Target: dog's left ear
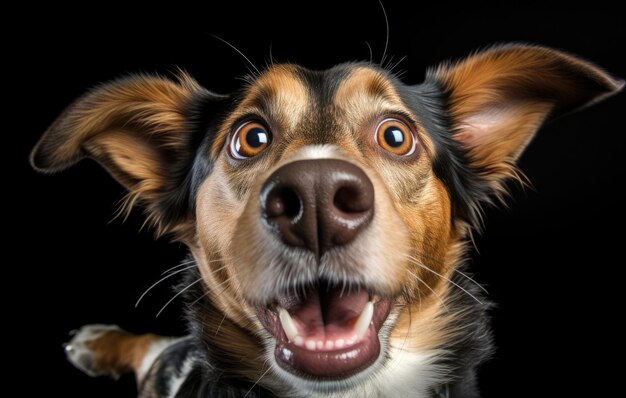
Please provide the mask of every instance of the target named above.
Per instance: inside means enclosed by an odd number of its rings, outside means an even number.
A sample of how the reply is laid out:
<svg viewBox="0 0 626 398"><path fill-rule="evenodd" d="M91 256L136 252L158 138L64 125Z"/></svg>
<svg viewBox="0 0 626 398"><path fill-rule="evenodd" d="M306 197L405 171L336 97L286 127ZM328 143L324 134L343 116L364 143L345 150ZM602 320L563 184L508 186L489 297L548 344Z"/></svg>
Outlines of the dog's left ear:
<svg viewBox="0 0 626 398"><path fill-rule="evenodd" d="M492 189L498 189L503 178L511 175L513 165L542 123L546 120L594 103L620 90L625 82L616 80L592 64L559 51L541 47L525 45L511 45L492 48L454 64L445 64L430 72L427 80L435 80L448 96L448 109L452 122L454 138L466 148L470 163L490 184Z"/></svg>

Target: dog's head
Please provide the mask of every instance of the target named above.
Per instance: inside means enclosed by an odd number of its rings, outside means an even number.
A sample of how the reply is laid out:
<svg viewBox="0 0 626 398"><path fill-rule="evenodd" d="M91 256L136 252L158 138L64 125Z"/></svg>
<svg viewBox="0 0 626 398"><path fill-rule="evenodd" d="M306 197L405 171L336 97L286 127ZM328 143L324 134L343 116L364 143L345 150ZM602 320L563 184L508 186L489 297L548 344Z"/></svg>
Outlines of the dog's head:
<svg viewBox="0 0 626 398"><path fill-rule="evenodd" d="M294 65L275 65L253 78L237 95L219 96L204 89L186 74L175 81L139 75L101 86L75 102L50 128L32 153L33 167L50 173L66 168L85 156L94 158L129 190L128 205L143 204L158 233L170 233L190 247L200 269L198 281L207 300L196 312L211 338L210 345L234 371L252 379L264 374L275 383L305 391L325 391L350 387L362 379L381 377L383 365L405 353L426 360L464 329L450 327L461 314L445 307L456 288L451 280L470 228L479 226L480 206L502 192L502 181L515 175L514 163L543 121L591 103L617 91L622 86L593 65L557 51L531 46L504 46L481 52L463 61L431 69L422 85L406 85L390 72L368 63L344 64L325 71L313 71Z"/></svg>

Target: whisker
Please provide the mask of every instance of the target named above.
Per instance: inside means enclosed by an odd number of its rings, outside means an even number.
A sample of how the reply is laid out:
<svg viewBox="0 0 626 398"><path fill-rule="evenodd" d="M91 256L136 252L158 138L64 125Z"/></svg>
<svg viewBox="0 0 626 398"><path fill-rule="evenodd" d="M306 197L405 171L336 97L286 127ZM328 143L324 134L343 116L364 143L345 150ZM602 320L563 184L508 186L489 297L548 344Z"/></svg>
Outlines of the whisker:
<svg viewBox="0 0 626 398"><path fill-rule="evenodd" d="M482 290L487 294L489 294L488 290L483 286L476 281L468 275L460 271L461 270L454 269L454 272L456 272L475 284L478 287Z"/></svg>
<svg viewBox="0 0 626 398"><path fill-rule="evenodd" d="M483 303L477 298L464 288L448 278L440 274L435 271L424 265L417 259L409 255L406 256L416 265L427 270L432 273L436 275L449 282L461 290L476 301L477 302L482 305Z"/></svg>
<svg viewBox="0 0 626 398"><path fill-rule="evenodd" d="M203 281L203 280L202 276L195 281L189 284L188 286L181 290L164 305L156 315L157 319L161 313L165 310L168 305L172 302L179 296L196 284Z"/></svg>
<svg viewBox="0 0 626 398"><path fill-rule="evenodd" d="M367 41L365 41L366 46L367 45L369 52L369 63L372 64L373 62L373 53L372 48L369 42Z"/></svg>
<svg viewBox="0 0 626 398"><path fill-rule="evenodd" d="M269 56L270 66L273 66L275 62L274 63L273 54L273 44L270 40L269 51Z"/></svg>
<svg viewBox="0 0 626 398"><path fill-rule="evenodd" d="M429 260L431 260L435 262L439 265L445 265L444 259L431 256L421 252L417 252L417 253L419 256Z"/></svg>
<svg viewBox="0 0 626 398"><path fill-rule="evenodd" d="M480 252L476 243L472 229L469 229L469 240L470 240L475 251L480 255Z"/></svg>
<svg viewBox="0 0 626 398"><path fill-rule="evenodd" d="M213 37L221 41L227 45L229 46L243 57L252 68L256 71L257 75L261 74L259 69L255 66L255 64L251 62L249 58L241 51L232 44L224 39L216 35L211 34Z"/></svg>
<svg viewBox="0 0 626 398"><path fill-rule="evenodd" d="M211 289L203 294L190 304L190 307L196 304L202 299L206 297L207 297L210 292L214 291L214 289L219 287L230 281L233 277L229 277L215 286L214 288L209 288ZM228 286L225 286L217 295L221 295L226 288Z"/></svg>
<svg viewBox="0 0 626 398"><path fill-rule="evenodd" d="M222 319L219 324L217 328L214 336L217 336L226 317L226 313L225 313L222 318Z"/></svg>
<svg viewBox="0 0 626 398"><path fill-rule="evenodd" d="M139 298L135 305L136 309L142 300L146 295L148 293L159 284L175 275L193 268L196 267L195 260L190 260L174 267L164 273L169 272L171 273L168 274L156 282L147 289L144 292ZM172 272L172 270L181 266L187 265L192 264L182 269ZM215 262L222 261L225 259L217 259L213 260L207 262L210 264ZM211 271L211 273L216 273L227 266L223 266L218 269Z"/></svg>
<svg viewBox="0 0 626 398"><path fill-rule="evenodd" d="M412 316L411 305L408 306L409 316L409 325L402 344L400 347L396 347L398 350L403 351L410 334L411 330L412 322ZM420 308L421 306L421 295L417 295L420 302Z"/></svg>
<svg viewBox="0 0 626 398"><path fill-rule="evenodd" d="M488 290L483 286L475 280L468 275L455 268L453 271L456 272L470 281L482 290L487 294L489 294ZM418 252L418 256L422 257L435 262L439 264L440 265L445 265L444 261L441 259L426 255L426 254Z"/></svg>
<svg viewBox="0 0 626 398"><path fill-rule="evenodd" d="M386 55L388 48L389 39L390 33L389 22L386 10L383 4L382 0L379 0L379 3L382 9L385 20L386 28L386 34L385 45L383 53L380 64L382 68L383 67L386 56Z"/></svg>
<svg viewBox="0 0 626 398"><path fill-rule="evenodd" d="M267 369L259 378L252 386L245 395L244 398L246 398L254 388L269 371L270 371L271 367L268 367Z"/></svg>
<svg viewBox="0 0 626 398"><path fill-rule="evenodd" d="M205 292L202 294L188 306L191 307L198 303L198 302L206 297L208 297L208 293L210 292Z"/></svg>
<svg viewBox="0 0 626 398"><path fill-rule="evenodd" d="M171 271L184 265L187 265L193 263L197 263L195 259L193 260L186 261L181 264L175 266L162 273L161 275L163 275ZM207 264L217 263L217 262L229 260L233 257L223 257L221 258L217 258L213 260L207 261ZM214 272L218 271L219 270L215 270ZM224 267L220 268L221 269Z"/></svg>
<svg viewBox="0 0 626 398"><path fill-rule="evenodd" d="M449 310L442 297L437 293L426 283L420 278L415 274L409 270L405 270L414 277L421 283L429 289L438 299L444 307L449 313ZM420 307L421 305L421 297L420 299Z"/></svg>
<svg viewBox="0 0 626 398"><path fill-rule="evenodd" d="M422 306L422 302L421 295L418 295L418 311L421 313ZM419 287L419 283L420 283L418 279L418 289Z"/></svg>
<svg viewBox="0 0 626 398"><path fill-rule="evenodd" d="M175 275L193 268L197 265L193 264L177 271L171 273L160 279L145 290L143 294L140 296L135 305L136 309L142 300L151 290L164 281L174 276Z"/></svg>
<svg viewBox="0 0 626 398"><path fill-rule="evenodd" d="M195 260L189 260L181 263L172 267L161 273L161 275L165 275L167 273L189 264L195 263Z"/></svg>
<svg viewBox="0 0 626 398"><path fill-rule="evenodd" d="M408 56L402 56L397 62L393 63L392 63L391 59L390 61L387 68L389 71L394 73L395 75L394 69L398 67L407 57Z"/></svg>

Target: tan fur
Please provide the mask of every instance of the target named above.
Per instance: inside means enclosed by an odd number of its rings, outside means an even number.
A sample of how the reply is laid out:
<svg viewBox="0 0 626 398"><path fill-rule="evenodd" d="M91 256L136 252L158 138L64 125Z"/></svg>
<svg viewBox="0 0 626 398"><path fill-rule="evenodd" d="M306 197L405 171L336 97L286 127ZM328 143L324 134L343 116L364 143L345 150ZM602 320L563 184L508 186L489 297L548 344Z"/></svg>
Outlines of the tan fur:
<svg viewBox="0 0 626 398"><path fill-rule="evenodd" d="M272 129L273 134L287 138L296 127L298 122L302 116L310 107L307 89L303 84L294 74L295 68L288 64L275 66L262 74L248 89L245 96L236 108L225 121L212 147L212 153L216 158L222 149L226 137L230 132L229 127L237 120L244 116L252 114L265 115L267 120L273 121L269 127ZM261 103L268 105L266 114L259 108Z"/></svg>
<svg viewBox="0 0 626 398"><path fill-rule="evenodd" d="M485 51L454 64L443 64L429 75L441 82L450 95L450 112L455 123L454 130L457 138L469 148L470 157L478 169L484 170L484 177L491 180L493 190L502 191L501 183L506 178L519 178L514 164L547 116L570 111L593 100L597 101L605 94L618 90L623 83L615 81L591 64L558 51L545 48L529 46L519 46L514 48L498 47ZM577 75L584 76L590 81L584 85L572 77Z"/></svg>
<svg viewBox="0 0 626 398"><path fill-rule="evenodd" d="M321 104L294 65L279 65L271 67L247 86L232 112L223 119L210 149L212 170L198 189L194 213L174 222L166 222L151 206L166 192L177 192L167 160L190 152L186 130L189 115L187 105L205 90L184 73L177 81L145 76L125 80L97 89L80 100L50 128L33 152L32 165L44 171L58 171L87 154L100 162L129 190L128 209L137 203L148 206L148 219L156 225L158 233L173 232L175 238L188 245L199 267L203 293L190 302L204 335L210 337L212 354L218 355L226 375L257 381L280 393L286 384L267 368L269 334L257 318L257 307L273 299L280 280L296 284L322 278L353 281L393 300L389 339L392 348L415 354L434 352L464 333L454 323L460 316L445 307L460 292L450 282L465 252L466 224L454 219L452 197L433 169L437 147L419 119L401 99L385 72L365 66L354 67L336 89L330 103ZM542 123L550 116L566 112L616 91L621 86L594 66L554 50L526 46L492 49L458 63L444 65L429 74L449 95L449 110L454 137L465 146L475 177L484 180L496 194L502 191L502 179L518 176L513 165ZM260 224L259 192L270 173L297 159L337 158L359 165L374 185L374 218L352 242L328 251L319 260L305 250L297 253L298 262L286 258L298 249L285 247ZM98 369L115 375L138 369L156 335L134 335L112 329L88 344ZM229 140L239 121L259 118L273 135L270 145L253 160L242 165L228 156ZM401 119L415 134L416 150L405 158L392 155L375 143L376 128L381 120L390 117ZM567 78L574 74L586 84Z"/></svg>
<svg viewBox="0 0 626 398"><path fill-rule="evenodd" d="M86 343L93 355L94 364L93 362L94 369L101 373L116 375L120 375L131 372L139 374L142 362L151 345L161 337L154 334L135 335L121 330L112 330L103 333L96 338Z"/></svg>
<svg viewBox="0 0 626 398"><path fill-rule="evenodd" d="M424 132L417 130L420 149L413 161L399 162L383 153L373 141L376 115L392 113L409 113L390 83L374 70L359 68L348 77L337 90L334 101L337 130L348 134L337 134L333 143L334 156L357 164L366 171L375 187L377 217L362 240L338 250L337 256L346 260L341 262L341 271L356 278L360 275L382 292L394 296L404 291L409 292L416 300L401 311L392 339L410 337L412 341L406 349L422 349L437 340L450 317L441 316L441 301L447 293L446 280L432 272L413 264L408 256L447 278L451 275L452 263L446 257L449 246L454 244L456 239L451 230L450 204L446 190L430 169L433 146ZM231 354L239 355L248 365L242 368L255 369L259 375L263 370L254 359L259 347L250 336L240 333L239 328L263 334L264 330L256 318L255 309L248 305L246 298L263 284L261 277L271 267L262 261L262 250L271 251L271 245L265 242L264 232L258 228L258 193L265 178L279 167L299 158L301 149L309 142L303 141L302 125L306 123L306 112L292 111L306 109L311 100L304 96L296 77L286 74L288 69L279 68L277 73L272 69L259 78L261 88L253 87L229 119L235 120L253 109L261 90L270 101L266 108L275 109L278 115L261 115L270 120L275 132L274 143L252 167L237 169L223 156L218 157L213 172L203 184L198 195L197 210L198 244L193 251L208 291L207 295L219 310L206 327L219 328L213 343L227 348L236 336L237 346ZM377 268L365 268L361 262L366 257L372 241L380 241L386 257L377 262ZM432 333L415 333L409 330L409 323L425 328L434 318L441 327L431 329ZM280 103L287 95L290 99L292 112L284 113L279 111L284 105ZM224 146L226 132L224 128L224 138L215 142L214 151ZM287 94L275 95L284 86L289 88ZM306 274L306 269L294 270L293 274ZM229 322L224 322L220 314L225 314Z"/></svg>
<svg viewBox="0 0 626 398"><path fill-rule="evenodd" d="M341 84L336 93L333 102L337 109L333 115L341 121L343 129L350 130L356 135L364 134L361 138L369 141L374 126L370 124L377 122L372 119L379 115L392 114L400 112L411 116L411 113L395 91L390 81L377 70L364 67L354 69ZM420 121L414 117L409 121L417 126L417 134L423 146L432 154L433 148L431 141L422 129Z"/></svg>
<svg viewBox="0 0 626 398"><path fill-rule="evenodd" d="M179 147L181 143L177 134L185 122L184 107L193 94L201 89L191 77L183 74L178 83L167 79L146 76L139 79L132 79L119 86L98 89L82 100L87 100L70 120L63 123L72 129L66 140L59 142L59 146L54 153L56 163L68 161L79 153L82 144L112 129L128 126L137 127L141 135L154 135L163 140L163 145L170 147ZM52 125L50 131L61 126Z"/></svg>
<svg viewBox="0 0 626 398"><path fill-rule="evenodd" d="M182 72L177 81L151 76L137 76L119 81L115 84L104 86L93 91L77 101L64 116L49 128L33 151L32 164L44 171L53 171L65 167L86 155L91 156L107 167L113 176L129 190L123 211L129 211L137 202L146 205L156 202L164 191L174 189L167 177L165 153L187 152L187 136L185 132L187 119L186 108L190 100L203 90L191 77ZM182 240L186 240L190 227L184 223L168 226L157 212L148 212L148 219L157 229L158 234L170 232ZM45 164L39 165L40 156L45 159ZM55 140L46 139L54 134Z"/></svg>
<svg viewBox="0 0 626 398"><path fill-rule="evenodd" d="M355 277L360 271L385 284L377 286L380 290L393 296L402 291L410 292L414 302L408 303L398 314L398 323L390 337L393 344L414 352L439 346L451 337L444 332L455 314L445 314L445 301L449 288L446 279L450 277L459 255L449 256L450 247L456 247L459 238L452 232L449 197L446 190L431 170L431 159L434 155L432 142L422 130L416 129L420 147L419 156L412 162L399 162L384 154L373 142L376 114L410 113L390 84L377 71L361 68L352 73L338 89L334 101L339 131L351 133L336 136L334 156L356 163L366 171L375 187L377 219L371 229L376 235L346 249L346 258L354 259L352 252L359 253L355 260L341 262L344 271ZM248 365L240 369L256 369L256 376L265 371L253 359L258 347L250 336L240 334L239 328L263 335L264 331L255 316L255 310L246 304L246 293L258 288L259 282L255 278L269 266L259 261L259 254L253 248L271 250L267 245L251 243L263 238L263 232L257 229L258 193L265 178L282 165L298 159L300 149L307 144L299 133L288 140L278 135L275 140L283 139L252 167L242 171L234 169L224 157L220 157L213 173L199 190L197 210L198 241L202 247L194 250L211 300L232 322L225 323L218 315L208 324L220 324L215 340L215 345L227 347L235 335L238 345L228 352L242 358ZM389 238L385 246L386 258L379 269L359 269L358 257L366 257L368 241ZM278 132L297 130L305 119L305 112L298 114L291 111L288 126L275 126ZM254 88L233 115L246 114L258 90ZM242 196L233 187L233 180L248 187ZM292 87L295 77L286 77L281 69L286 87ZM295 109L305 108L310 100L303 96ZM432 270L412 264L402 253ZM270 72L274 83L281 86L277 76ZM270 103L269 109L280 109L276 103ZM396 260L389 259L395 253L401 254ZM418 127L420 121L412 120ZM213 147L223 146L223 141Z"/></svg>

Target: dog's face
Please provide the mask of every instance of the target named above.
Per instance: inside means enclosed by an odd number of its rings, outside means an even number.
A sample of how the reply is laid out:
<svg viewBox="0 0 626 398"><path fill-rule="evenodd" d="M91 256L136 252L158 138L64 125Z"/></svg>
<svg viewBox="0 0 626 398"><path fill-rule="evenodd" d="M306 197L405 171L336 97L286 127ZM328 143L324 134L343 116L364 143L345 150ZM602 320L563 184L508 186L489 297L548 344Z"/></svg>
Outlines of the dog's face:
<svg viewBox="0 0 626 398"><path fill-rule="evenodd" d="M293 389L301 393L347 389L365 380L404 374L402 365L433 362L449 341L465 333L457 326L463 308L448 308L458 295L479 299L452 281L469 228L479 226L480 204L501 191L504 178L515 175L513 164L546 117L562 114L619 89L620 85L592 65L552 50L525 46L495 48L454 65L445 65L430 73L423 84L408 87L389 72L370 64L344 64L320 73L292 65L275 65L254 78L235 96L217 96L201 88L187 76L177 82L145 77L121 81L101 88L76 103L48 132L33 153L33 164L40 169L57 171L87 154L99 160L130 190L129 203L142 202L160 232L170 232L189 246L198 264L202 294L193 304L201 305L195 312L215 348L235 372L254 380L262 375L273 388ZM385 373L392 363L397 369Z"/></svg>
<svg viewBox="0 0 626 398"><path fill-rule="evenodd" d="M430 116L410 107L401 99L402 89L387 72L368 65L345 65L323 72L312 72L296 66L274 66L257 78L243 94L240 101L222 124L209 152L214 154L213 171L199 188L196 211L199 248L194 251L200 260L202 275L208 286L225 286L211 297L225 313L263 336L272 362L287 375L318 380L341 380L362 372L382 358L380 341L387 342L402 308L421 296L427 306L429 289L419 287L420 280L434 291L447 288L439 284L450 271L446 257L459 232L453 230L449 193L432 168L436 149L426 130ZM397 329L395 333L404 338L406 331Z"/></svg>

